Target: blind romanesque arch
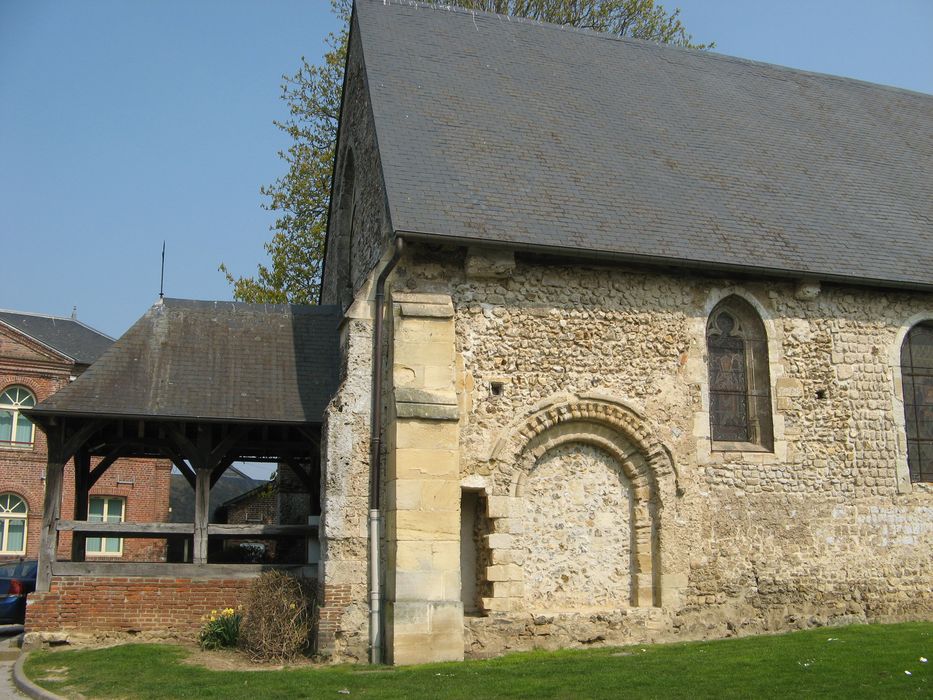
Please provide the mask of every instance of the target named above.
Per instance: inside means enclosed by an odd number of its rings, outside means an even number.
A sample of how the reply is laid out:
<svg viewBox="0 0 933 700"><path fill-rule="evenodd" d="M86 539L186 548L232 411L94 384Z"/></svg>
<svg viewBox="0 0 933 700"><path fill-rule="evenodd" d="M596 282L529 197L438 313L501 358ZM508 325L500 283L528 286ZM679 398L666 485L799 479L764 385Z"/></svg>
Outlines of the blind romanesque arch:
<svg viewBox="0 0 933 700"><path fill-rule="evenodd" d="M618 485L618 501L631 508L630 516L624 524L631 534L631 543L625 554L631 565L631 580L626 589L632 605L644 607L660 606L662 593L661 548L662 512L680 491L677 485L677 476L669 451L657 438L642 415L625 405L607 398L583 395L554 398L521 419L494 446L491 457L499 476L490 495L516 500L515 512L524 512L524 501L531 495L534 472L545 467L557 468L549 476L558 478L560 463L572 464L582 456L594 459L607 468L599 470L607 480L614 472ZM504 609L522 609L529 601L512 600ZM511 560L522 552L493 551L493 557L506 555ZM573 479L573 473L564 473L562 479Z"/></svg>

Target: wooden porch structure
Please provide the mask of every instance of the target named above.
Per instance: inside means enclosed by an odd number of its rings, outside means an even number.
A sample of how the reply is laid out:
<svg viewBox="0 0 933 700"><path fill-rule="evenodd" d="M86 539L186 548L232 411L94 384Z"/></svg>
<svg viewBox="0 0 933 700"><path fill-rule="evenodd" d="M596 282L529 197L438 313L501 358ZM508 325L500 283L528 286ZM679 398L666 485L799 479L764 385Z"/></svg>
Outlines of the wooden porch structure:
<svg viewBox="0 0 933 700"><path fill-rule="evenodd" d="M208 569L208 537L310 537L316 535L316 525L210 524L209 519L210 489L230 465L239 461L287 463L309 491L312 514L320 512L319 489L320 427L312 424L286 425L233 422L165 421L157 418L113 418L35 415L48 438L49 449L37 585L37 591L48 591L53 575L106 575L189 576L202 572L217 573L212 565ZM118 458L169 458L195 491L195 517L192 523L87 522L90 489ZM192 536L192 564L177 564L85 561L85 541L88 536L161 538L181 535ZM62 488L65 466L73 457L75 474L74 520L61 520ZM71 561L56 561L59 533L72 532ZM246 566L248 571L263 568L259 565L225 565L227 575L234 566Z"/></svg>
<svg viewBox="0 0 933 700"><path fill-rule="evenodd" d="M48 459L37 585L37 592L49 592L53 576L132 576L233 578L254 575L264 564L212 564L208 559L208 538L300 538L316 535L315 525L210 524L210 489L235 461L287 463L310 493L312 514L320 511L320 434L324 409L337 384L337 326L340 314L334 308L190 301L166 299L153 306L106 354L77 379L28 413L48 437ZM170 460L195 491L195 515L192 523L88 522L89 490L119 458L158 458ZM182 535L192 537L191 564L85 561L85 544L88 536L167 538ZM73 457L75 474L74 520L60 518L65 467ZM59 537L63 532L72 532L71 561L56 561Z"/></svg>

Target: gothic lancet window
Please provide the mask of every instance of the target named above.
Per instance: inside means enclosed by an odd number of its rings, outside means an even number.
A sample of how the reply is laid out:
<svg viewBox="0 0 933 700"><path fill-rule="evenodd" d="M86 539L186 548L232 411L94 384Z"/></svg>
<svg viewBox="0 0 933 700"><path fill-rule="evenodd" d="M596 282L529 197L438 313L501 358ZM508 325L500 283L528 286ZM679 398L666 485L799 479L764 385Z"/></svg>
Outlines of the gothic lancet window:
<svg viewBox="0 0 933 700"><path fill-rule="evenodd" d="M710 384L710 417L713 448L725 450L758 449L772 450L773 444L772 414L766 330L758 314L747 301L732 295L719 303L709 317L706 333Z"/></svg>
<svg viewBox="0 0 933 700"><path fill-rule="evenodd" d="M904 394L905 422L907 430L909 471L912 482L933 482L933 322L926 322L912 328L905 339L901 349L901 365Z"/></svg>

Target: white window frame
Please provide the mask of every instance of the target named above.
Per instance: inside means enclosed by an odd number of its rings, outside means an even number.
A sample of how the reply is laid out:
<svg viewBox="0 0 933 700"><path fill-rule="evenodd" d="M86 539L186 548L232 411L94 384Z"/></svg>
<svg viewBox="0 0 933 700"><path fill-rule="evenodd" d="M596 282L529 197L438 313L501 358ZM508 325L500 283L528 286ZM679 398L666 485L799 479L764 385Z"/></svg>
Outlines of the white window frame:
<svg viewBox="0 0 933 700"><path fill-rule="evenodd" d="M33 449L35 441L35 424L20 412L22 408L30 408L36 405L36 396L28 387L14 384L6 387L0 393L0 410L12 413L10 440L0 440L0 447L12 449ZM17 433L17 428L21 420L27 421L30 427L30 433L28 442L14 440ZM5 395L15 390L25 393L25 397L17 397L17 399L4 400Z"/></svg>
<svg viewBox="0 0 933 700"><path fill-rule="evenodd" d="M24 498L12 492L0 493L0 555L25 555L28 539L28 504ZM23 521L23 533L22 548L15 550L8 549L9 539L9 529L10 521ZM23 513L12 511L10 503L10 499L15 499L26 507Z"/></svg>
<svg viewBox="0 0 933 700"><path fill-rule="evenodd" d="M126 497L121 496L95 495L88 498L88 522L125 522L126 512ZM98 557L123 557L123 538L100 536L87 536L85 544L85 552L87 556ZM120 520L112 520L110 513L110 501L119 501L121 505ZM94 500L103 502L102 517L91 516L91 504ZM118 544L118 551L106 551L106 540L115 540ZM91 540L99 540L100 551L95 551L90 548Z"/></svg>

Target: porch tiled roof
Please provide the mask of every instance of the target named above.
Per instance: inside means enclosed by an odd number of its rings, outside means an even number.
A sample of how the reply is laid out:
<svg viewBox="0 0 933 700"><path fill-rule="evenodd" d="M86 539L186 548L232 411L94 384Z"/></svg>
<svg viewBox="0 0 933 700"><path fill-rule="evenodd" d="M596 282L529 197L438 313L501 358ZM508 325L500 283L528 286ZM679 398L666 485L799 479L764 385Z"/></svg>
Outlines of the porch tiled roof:
<svg viewBox="0 0 933 700"><path fill-rule="evenodd" d="M339 309L327 306L270 305L167 299L152 306L109 350L80 377L34 408L34 414L167 418L274 423L320 423L326 405L337 386Z"/></svg>

